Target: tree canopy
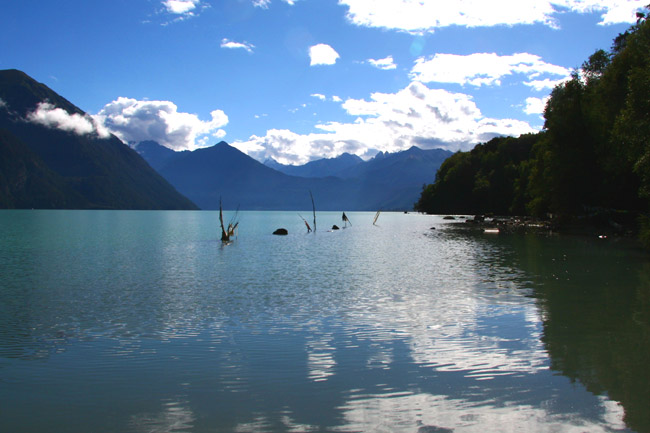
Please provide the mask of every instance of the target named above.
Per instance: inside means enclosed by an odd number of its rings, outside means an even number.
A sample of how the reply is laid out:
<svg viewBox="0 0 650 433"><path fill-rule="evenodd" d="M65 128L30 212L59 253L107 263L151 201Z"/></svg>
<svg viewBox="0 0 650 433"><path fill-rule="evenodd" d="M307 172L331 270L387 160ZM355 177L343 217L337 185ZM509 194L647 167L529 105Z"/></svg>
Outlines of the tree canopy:
<svg viewBox="0 0 650 433"><path fill-rule="evenodd" d="M456 153L441 166L434 183L425 187L419 200L415 205L416 210L429 213L478 213L513 214L542 216L551 213L571 218L587 214L597 208L648 214L650 191L650 42L649 6L637 14L638 22L616 38L610 50L598 49L563 83L554 88L547 103L544 114L545 121L543 131L515 138L496 138L469 151Z"/></svg>

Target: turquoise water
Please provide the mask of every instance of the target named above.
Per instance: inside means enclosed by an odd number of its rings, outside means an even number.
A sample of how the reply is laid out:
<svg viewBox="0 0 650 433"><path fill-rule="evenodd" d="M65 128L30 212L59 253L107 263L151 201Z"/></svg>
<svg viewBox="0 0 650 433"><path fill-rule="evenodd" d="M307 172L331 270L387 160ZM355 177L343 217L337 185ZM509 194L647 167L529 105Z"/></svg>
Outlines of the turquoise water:
<svg viewBox="0 0 650 433"><path fill-rule="evenodd" d="M61 211L0 211L0 432L232 432L334 431L351 432L650 431L650 262L647 255L625 242L607 239L501 233L497 235L461 229L439 217L383 212L373 227L373 213L347 213L353 225L338 231L327 231L334 224L344 227L339 213L319 212L317 232L309 234L296 212L240 212L237 239L223 246L216 212ZM288 237L270 234L279 226L289 229ZM311 222L311 211L301 214Z"/></svg>

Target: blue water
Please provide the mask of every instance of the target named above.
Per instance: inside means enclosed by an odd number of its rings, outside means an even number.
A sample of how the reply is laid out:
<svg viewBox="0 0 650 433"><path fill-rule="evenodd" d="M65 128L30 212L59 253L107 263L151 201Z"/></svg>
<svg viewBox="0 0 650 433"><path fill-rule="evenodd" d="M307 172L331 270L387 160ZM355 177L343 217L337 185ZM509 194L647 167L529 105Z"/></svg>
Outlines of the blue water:
<svg viewBox="0 0 650 433"><path fill-rule="evenodd" d="M382 212L375 227L372 213L347 213L353 225L338 231L328 230L335 224L344 228L340 213L318 212L317 232L309 234L296 212L225 212L226 221L236 217L240 222L236 238L229 245L222 245L217 212L83 211L0 211L0 432L198 432L369 431L382 432L591 431L649 431L647 408L650 271L646 254L622 241L535 234L486 234L431 216ZM289 229L289 236L272 236L279 226ZM311 211L301 214L312 223Z"/></svg>

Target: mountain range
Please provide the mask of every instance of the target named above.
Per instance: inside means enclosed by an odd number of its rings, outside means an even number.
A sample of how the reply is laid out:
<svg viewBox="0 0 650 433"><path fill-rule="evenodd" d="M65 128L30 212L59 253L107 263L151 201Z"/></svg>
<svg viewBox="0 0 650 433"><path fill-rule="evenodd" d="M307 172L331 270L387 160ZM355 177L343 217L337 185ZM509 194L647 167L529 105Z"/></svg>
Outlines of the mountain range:
<svg viewBox="0 0 650 433"><path fill-rule="evenodd" d="M423 150L416 147L392 154L382 153L367 161L348 153L334 158L317 160L301 166L286 166L269 159L263 164L224 142L192 151L176 152L151 141L128 145L96 124L90 116L51 89L18 70L2 70L0 74L0 208L133 209L218 209L222 201L225 209L274 210L311 210L311 192L318 210L410 210L418 199L423 185L432 182L440 165L452 153L441 149Z"/></svg>
<svg viewBox="0 0 650 433"><path fill-rule="evenodd" d="M439 149L425 150L415 147L394 154L380 153L368 162L347 153L336 158L316 160L302 166L287 166L268 159L264 165L224 142L211 147L188 152L175 152L151 141L137 144L136 150L173 185L203 209L217 209L221 199L228 209L238 206L242 209L278 210L302 210L311 208L310 190L314 196L317 208L323 210L410 210L419 197L423 184L431 183L435 178L436 171L451 152Z"/></svg>
<svg viewBox="0 0 650 433"><path fill-rule="evenodd" d="M362 158L348 153L344 153L336 158L331 158L315 160L299 166L281 164L273 159L267 159L263 164L288 175L303 177L323 177L332 176L339 177L344 170L355 166L363 162Z"/></svg>
<svg viewBox="0 0 650 433"><path fill-rule="evenodd" d="M83 111L47 87L18 70L1 70L0 75L0 208L58 208L81 209L197 209L196 205L177 191L133 150L116 137L98 129Z"/></svg>

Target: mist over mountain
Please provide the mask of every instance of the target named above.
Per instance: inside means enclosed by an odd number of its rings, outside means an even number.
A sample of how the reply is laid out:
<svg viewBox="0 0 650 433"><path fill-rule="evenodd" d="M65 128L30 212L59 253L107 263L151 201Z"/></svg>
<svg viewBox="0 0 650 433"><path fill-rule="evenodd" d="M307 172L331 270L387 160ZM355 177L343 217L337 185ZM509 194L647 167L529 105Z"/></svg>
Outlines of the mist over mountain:
<svg viewBox="0 0 650 433"><path fill-rule="evenodd" d="M8 208L161 209L196 209L195 205L177 191L132 149L93 121L91 117L52 90L18 70L2 70L0 76L0 206Z"/></svg>

